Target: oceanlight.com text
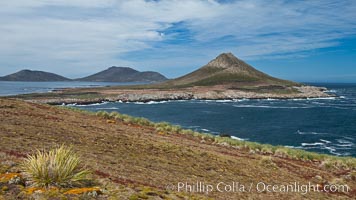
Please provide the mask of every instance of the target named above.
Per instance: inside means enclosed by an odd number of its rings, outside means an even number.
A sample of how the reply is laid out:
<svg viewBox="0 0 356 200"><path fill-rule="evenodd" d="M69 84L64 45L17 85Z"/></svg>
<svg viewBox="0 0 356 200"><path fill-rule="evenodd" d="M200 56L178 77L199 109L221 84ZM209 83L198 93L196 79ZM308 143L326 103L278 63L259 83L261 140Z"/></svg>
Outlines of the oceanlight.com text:
<svg viewBox="0 0 356 200"><path fill-rule="evenodd" d="M179 192L194 193L203 193L208 194L213 192L228 193L250 193L254 192L259 193L297 193L306 194L311 192L340 193L349 193L351 189L348 185L336 184L323 184L325 185L318 184L314 184L310 182L304 184L297 182L293 182L285 184L271 184L263 182L251 183L229 182L218 182L214 184L197 181L193 183L183 182L179 182L175 184L167 184L166 189Z"/></svg>

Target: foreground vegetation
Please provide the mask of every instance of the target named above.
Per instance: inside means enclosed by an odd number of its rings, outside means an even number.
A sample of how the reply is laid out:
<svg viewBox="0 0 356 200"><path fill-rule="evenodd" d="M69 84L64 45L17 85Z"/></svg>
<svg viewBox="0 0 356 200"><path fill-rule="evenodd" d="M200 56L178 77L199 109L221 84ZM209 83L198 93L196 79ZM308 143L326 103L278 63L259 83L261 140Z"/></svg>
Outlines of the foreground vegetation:
<svg viewBox="0 0 356 200"><path fill-rule="evenodd" d="M63 145L59 147L48 151L41 150L37 150L35 154L29 155L21 161L16 172L8 171L16 165L14 162L8 169L6 173L2 174L0 173L0 184L1 188L0 195L0 200L2 193L12 192L19 193L15 195L20 199L50 199L54 198L71 199L79 195L87 199L92 197L94 198L103 193L103 190L98 187L93 187L94 182L91 178L91 172L80 165L81 161L80 158L72 148ZM10 158L7 156L2 154L2 158ZM0 166L4 166L1 162Z"/></svg>
<svg viewBox="0 0 356 200"><path fill-rule="evenodd" d="M37 150L37 154L30 155L26 158L22 164L22 169L30 184L37 187L71 187L82 184L84 182L89 180L90 171L82 168L80 165L81 161L79 156L75 153L71 147L67 147L63 145L58 148L52 149L48 152Z"/></svg>

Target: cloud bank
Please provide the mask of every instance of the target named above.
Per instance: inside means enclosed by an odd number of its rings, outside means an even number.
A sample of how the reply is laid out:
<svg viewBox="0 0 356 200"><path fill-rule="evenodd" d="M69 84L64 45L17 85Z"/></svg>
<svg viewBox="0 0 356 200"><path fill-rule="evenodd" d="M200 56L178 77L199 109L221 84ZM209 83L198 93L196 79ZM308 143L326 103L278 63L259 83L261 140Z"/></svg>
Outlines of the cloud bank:
<svg viewBox="0 0 356 200"><path fill-rule="evenodd" d="M355 36L356 32L356 1L351 0L347 1L322 0L308 1L288 1L278 0L274 1L252 0L229 1L205 0L163 0L159 1L129 0L41 0L14 0L0 2L0 66L2 75L24 68L33 68L55 72L65 75L74 75L89 74L112 65L133 66L142 70L151 69L169 73L180 70L187 71L193 66L197 67L222 52L229 51L244 59L250 60L254 59L271 58L276 59L291 56L307 56L315 50L336 46L340 44L340 40Z"/></svg>

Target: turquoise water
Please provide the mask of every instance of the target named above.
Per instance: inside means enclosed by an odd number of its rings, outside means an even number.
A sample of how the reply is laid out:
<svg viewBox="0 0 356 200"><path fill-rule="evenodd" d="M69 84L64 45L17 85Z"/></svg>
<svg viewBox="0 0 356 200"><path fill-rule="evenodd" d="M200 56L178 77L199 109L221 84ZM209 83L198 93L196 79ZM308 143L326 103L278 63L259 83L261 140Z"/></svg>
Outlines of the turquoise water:
<svg viewBox="0 0 356 200"><path fill-rule="evenodd" d="M116 111L135 116L145 117L156 122L165 121L199 131L214 134L225 133L244 140L287 146L295 148L341 156L356 156L355 140L356 138L356 84L313 84L327 87L331 92L336 94L340 97L334 98L304 99L278 100L274 99L262 100L231 100L209 101L198 100L180 101L171 101L140 103L124 103L118 102L98 104L82 106L77 106L83 109L95 111L101 110L112 111Z"/></svg>

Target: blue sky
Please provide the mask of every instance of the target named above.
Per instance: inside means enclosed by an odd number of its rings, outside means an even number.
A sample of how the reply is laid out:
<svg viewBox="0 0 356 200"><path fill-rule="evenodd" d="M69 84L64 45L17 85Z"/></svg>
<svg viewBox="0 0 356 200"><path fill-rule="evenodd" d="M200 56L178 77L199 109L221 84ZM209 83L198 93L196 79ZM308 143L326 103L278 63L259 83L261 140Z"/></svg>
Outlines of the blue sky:
<svg viewBox="0 0 356 200"><path fill-rule="evenodd" d="M281 78L307 82L356 82L356 67L355 63L356 53L356 1L350 0L341 1L331 0L298 1L286 0L265 1L261 0L226 0L222 1L212 0L163 0L159 1L129 0L14 0L0 2L0 76L15 72L25 68L29 69L49 71L73 78L83 76L97 72L111 66L128 66L140 70L151 70L158 71L171 78L179 76L197 69L223 52L231 52L260 70Z"/></svg>

